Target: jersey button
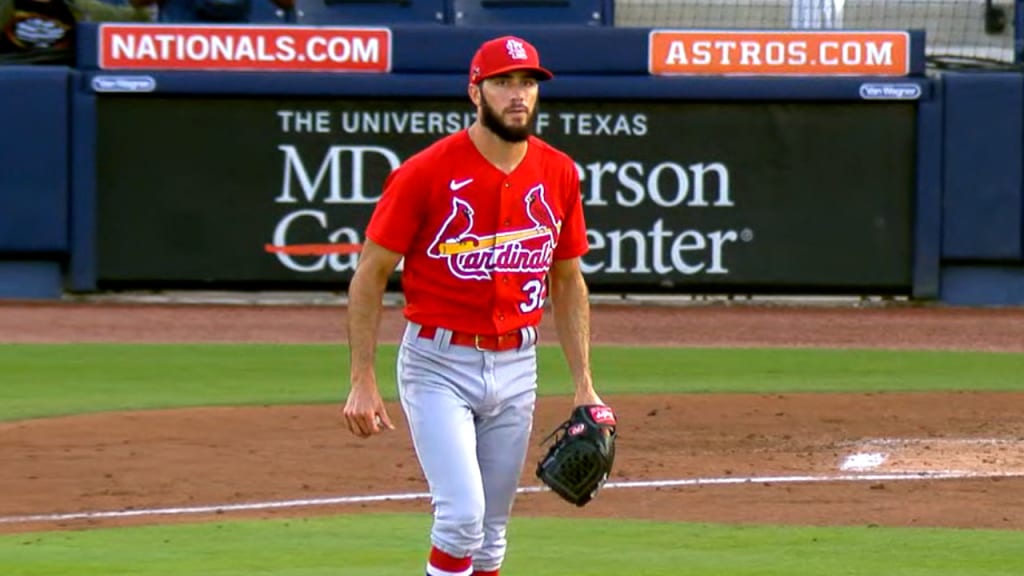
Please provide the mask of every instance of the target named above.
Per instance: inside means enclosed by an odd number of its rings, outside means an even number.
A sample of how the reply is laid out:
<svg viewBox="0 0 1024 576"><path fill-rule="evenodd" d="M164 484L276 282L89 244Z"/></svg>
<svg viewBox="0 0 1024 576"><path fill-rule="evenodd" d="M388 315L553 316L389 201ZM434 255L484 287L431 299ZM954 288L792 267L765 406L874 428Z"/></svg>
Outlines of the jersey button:
<svg viewBox="0 0 1024 576"><path fill-rule="evenodd" d="M498 318L499 320L503 321L505 318L503 314L500 314Z"/></svg>
<svg viewBox="0 0 1024 576"><path fill-rule="evenodd" d="M503 277L503 283L507 284L509 281L508 277Z"/></svg>
<svg viewBox="0 0 1024 576"><path fill-rule="evenodd" d="M510 183L509 182L505 182L504 184L504 188L508 188L510 187Z"/></svg>
<svg viewBox="0 0 1024 576"><path fill-rule="evenodd" d="M509 226L511 224L510 220L506 219L504 222L505 227L506 226Z"/></svg>

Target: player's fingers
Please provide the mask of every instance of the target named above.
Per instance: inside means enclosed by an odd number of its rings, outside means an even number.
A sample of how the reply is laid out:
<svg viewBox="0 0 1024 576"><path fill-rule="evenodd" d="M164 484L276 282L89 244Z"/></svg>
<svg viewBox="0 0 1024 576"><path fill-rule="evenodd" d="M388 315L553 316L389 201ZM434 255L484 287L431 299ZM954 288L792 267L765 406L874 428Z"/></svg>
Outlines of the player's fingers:
<svg viewBox="0 0 1024 576"><path fill-rule="evenodd" d="M354 433L354 432L349 412L347 405L341 410L342 414L346 427L350 432Z"/></svg>
<svg viewBox="0 0 1024 576"><path fill-rule="evenodd" d="M362 434L362 437L368 437L379 431L375 423L375 418L372 412L366 412L359 414L357 419L357 423Z"/></svg>
<svg viewBox="0 0 1024 576"><path fill-rule="evenodd" d="M353 435L358 436L362 435L353 417L349 415L346 415L346 424L348 429Z"/></svg>
<svg viewBox="0 0 1024 576"><path fill-rule="evenodd" d="M354 414L354 410L351 406L351 398L343 407L341 411L347 428L352 434L357 434L357 430L354 424L353 418Z"/></svg>
<svg viewBox="0 0 1024 576"><path fill-rule="evenodd" d="M378 413L378 424L381 424L390 430L394 430L395 428L386 410L382 407Z"/></svg>
<svg viewBox="0 0 1024 576"><path fill-rule="evenodd" d="M356 436L364 438L369 436L369 427L365 425L363 416L357 412L349 412L347 410L345 415L349 430Z"/></svg>

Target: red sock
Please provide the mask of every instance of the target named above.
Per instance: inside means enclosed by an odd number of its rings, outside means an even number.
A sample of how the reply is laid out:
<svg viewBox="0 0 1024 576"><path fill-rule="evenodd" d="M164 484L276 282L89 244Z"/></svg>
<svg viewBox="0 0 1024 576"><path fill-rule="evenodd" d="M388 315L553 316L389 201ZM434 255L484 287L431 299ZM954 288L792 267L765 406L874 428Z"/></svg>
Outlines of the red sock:
<svg viewBox="0 0 1024 576"><path fill-rule="evenodd" d="M499 570L487 571L483 571L475 570L472 574L472 576L499 576Z"/></svg>
<svg viewBox="0 0 1024 576"><path fill-rule="evenodd" d="M472 557L458 558L454 557L435 547L432 547L430 552L429 561L427 569L427 576L470 576L472 572Z"/></svg>

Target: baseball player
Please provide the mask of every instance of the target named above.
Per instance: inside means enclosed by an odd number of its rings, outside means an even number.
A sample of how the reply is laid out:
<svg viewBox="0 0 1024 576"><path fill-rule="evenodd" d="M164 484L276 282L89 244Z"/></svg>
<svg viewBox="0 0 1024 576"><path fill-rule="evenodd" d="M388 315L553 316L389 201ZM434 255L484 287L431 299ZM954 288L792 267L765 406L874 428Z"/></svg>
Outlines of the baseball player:
<svg viewBox="0 0 1024 576"><path fill-rule="evenodd" d="M549 291L559 340L575 384L575 405L603 404L593 388L589 359L589 300L579 261L588 248L578 176L572 159L531 134L538 106L539 83L553 75L541 66L537 50L523 39L507 36L484 42L472 58L467 94L477 110L477 120L467 129L446 137L413 156L387 177L382 197L367 227L365 244L349 289L350 307L351 387L343 413L350 432L363 438L394 427L380 396L374 370L376 340L386 280L403 257L404 315L408 320L397 360L398 392L419 461L429 486L434 511L427 576L497 576L506 552L506 528L524 461L533 420L537 383L536 332Z"/></svg>

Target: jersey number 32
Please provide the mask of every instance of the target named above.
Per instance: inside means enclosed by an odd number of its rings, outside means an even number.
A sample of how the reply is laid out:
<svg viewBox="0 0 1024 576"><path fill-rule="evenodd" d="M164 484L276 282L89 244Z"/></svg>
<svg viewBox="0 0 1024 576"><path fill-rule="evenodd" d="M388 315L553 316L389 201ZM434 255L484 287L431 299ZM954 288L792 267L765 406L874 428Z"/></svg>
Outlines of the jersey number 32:
<svg viewBox="0 0 1024 576"><path fill-rule="evenodd" d="M544 282L539 279L531 279L524 283L521 288L526 297L525 301L519 303L519 308L521 312L525 314L533 312L541 308L544 303L546 288Z"/></svg>

